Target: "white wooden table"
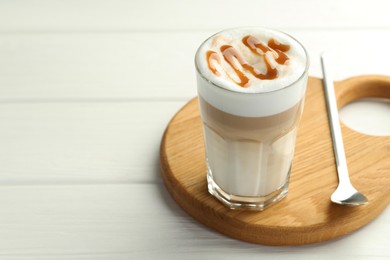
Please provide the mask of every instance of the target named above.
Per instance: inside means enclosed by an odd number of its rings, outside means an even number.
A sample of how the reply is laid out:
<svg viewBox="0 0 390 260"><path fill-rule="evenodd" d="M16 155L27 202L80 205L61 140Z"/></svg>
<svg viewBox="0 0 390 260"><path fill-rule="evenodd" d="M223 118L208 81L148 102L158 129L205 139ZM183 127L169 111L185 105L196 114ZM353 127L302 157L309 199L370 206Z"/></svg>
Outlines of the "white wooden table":
<svg viewBox="0 0 390 260"><path fill-rule="evenodd" d="M272 1L254 0L244 2L231 0L215 1L200 0L194 1L127 1L123 0L107 1L78 0L64 1L14 1L0 0L0 259L198 259L282 259L390 259L390 208L386 210L367 226L345 237L324 243L299 247L271 247L246 243L226 237L199 224L176 205L165 189L159 174L159 145L165 126L177 110L196 94L196 87L193 57L198 45L211 34L225 28L248 25L272 27L288 32L298 38L307 48L311 58L310 76L321 77L319 55L323 50L331 50L334 55L334 75L337 80L355 75L372 73L389 75L390 18L388 1L318 0ZM378 127L389 133L390 122L389 105L383 104L382 122ZM343 113L343 117L358 124L367 125L348 111Z"/></svg>

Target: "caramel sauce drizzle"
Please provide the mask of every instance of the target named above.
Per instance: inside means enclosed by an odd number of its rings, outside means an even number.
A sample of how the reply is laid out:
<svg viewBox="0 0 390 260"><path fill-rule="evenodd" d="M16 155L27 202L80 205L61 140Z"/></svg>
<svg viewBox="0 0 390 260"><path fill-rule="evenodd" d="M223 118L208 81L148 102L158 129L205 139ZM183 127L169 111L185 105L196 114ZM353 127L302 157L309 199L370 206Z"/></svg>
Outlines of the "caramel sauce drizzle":
<svg viewBox="0 0 390 260"><path fill-rule="evenodd" d="M249 71L253 76L262 80L271 80L278 77L278 72L275 65L270 62L270 56L274 59L276 63L283 65L289 60L288 56L284 53L290 49L290 46L282 44L273 38L268 41L267 45L265 45L256 38L250 35L246 35L242 40L243 44L250 49L253 54L262 56L267 70L265 74L259 73L258 70L246 62L235 48L229 45L224 45L219 48L225 60L233 69L239 79L239 81L234 80L228 73L226 73L232 81L242 87L247 87L249 84L249 79L239 67L237 63L238 62L244 70ZM220 76L220 72L215 68L215 61L221 66L221 61L219 55L213 51L208 51L206 54L207 63L209 68L215 75Z"/></svg>
<svg viewBox="0 0 390 260"><path fill-rule="evenodd" d="M226 62L232 67L239 78L241 82L238 82L231 78L232 80L242 87L246 86L249 81L249 78L245 76L245 74L235 66L234 61L235 58L242 66L247 65L247 64L242 58L239 54L238 51L231 46L229 45L223 45L220 49Z"/></svg>
<svg viewBox="0 0 390 260"><path fill-rule="evenodd" d="M279 42L272 38L272 39L269 40L268 44L269 48L270 48L276 51L279 57L275 60L280 64L285 64L285 62L289 59L287 55L284 52L288 51L290 48L290 46L279 43Z"/></svg>
<svg viewBox="0 0 390 260"><path fill-rule="evenodd" d="M219 71L216 69L215 64L216 63L221 64L221 61L219 56L216 52L212 51L207 51L206 56L208 62L208 66L211 71L217 76L219 76L221 75ZM216 62L211 62L214 60Z"/></svg>

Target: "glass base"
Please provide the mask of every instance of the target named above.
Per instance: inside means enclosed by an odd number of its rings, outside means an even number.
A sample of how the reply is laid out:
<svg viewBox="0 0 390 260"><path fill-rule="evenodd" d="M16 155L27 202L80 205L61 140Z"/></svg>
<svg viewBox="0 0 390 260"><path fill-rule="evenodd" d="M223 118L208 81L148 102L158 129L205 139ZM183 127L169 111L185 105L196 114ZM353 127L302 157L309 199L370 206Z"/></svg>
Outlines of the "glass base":
<svg viewBox="0 0 390 260"><path fill-rule="evenodd" d="M245 209L261 211L283 199L283 198L287 196L289 183L288 181L281 187L275 191L265 196L254 197L250 196L240 196L229 194L220 188L215 182L209 172L207 174L208 189L209 193L215 197L225 205L231 209Z"/></svg>

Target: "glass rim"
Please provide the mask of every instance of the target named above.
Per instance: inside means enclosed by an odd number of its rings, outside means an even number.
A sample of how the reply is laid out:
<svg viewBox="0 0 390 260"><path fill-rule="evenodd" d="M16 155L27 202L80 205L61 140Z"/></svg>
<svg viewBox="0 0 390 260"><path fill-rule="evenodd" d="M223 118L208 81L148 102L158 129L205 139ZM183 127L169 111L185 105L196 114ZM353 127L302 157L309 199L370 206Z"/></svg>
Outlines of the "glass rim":
<svg viewBox="0 0 390 260"><path fill-rule="evenodd" d="M210 36L200 44L195 54L195 60L194 58L195 67L197 72L202 78L213 86L214 86L225 91L231 92L236 94L251 95L261 95L278 92L278 91L282 91L290 87L300 80L305 77L308 72L310 61L306 48L295 38L289 34L279 30L271 28L266 27L254 26L247 26L243 27L238 27L228 28L220 31ZM255 29L269 31L273 31L284 35L296 42L303 50L305 55L306 61L305 68L302 73L297 79L283 87L278 89L268 91L260 92L241 92L225 88L212 81L202 74L199 68L197 60L198 55L202 46L209 40L213 37L224 32L236 30L241 30L244 29Z"/></svg>

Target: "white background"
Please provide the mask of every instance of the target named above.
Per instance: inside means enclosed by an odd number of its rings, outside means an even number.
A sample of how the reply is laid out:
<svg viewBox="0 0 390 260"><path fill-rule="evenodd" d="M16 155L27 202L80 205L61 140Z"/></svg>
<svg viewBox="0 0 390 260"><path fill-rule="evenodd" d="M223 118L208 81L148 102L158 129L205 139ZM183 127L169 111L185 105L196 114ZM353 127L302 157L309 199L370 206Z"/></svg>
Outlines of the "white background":
<svg viewBox="0 0 390 260"><path fill-rule="evenodd" d="M388 1L318 0L272 1L255 0L188 1L129 1L121 0L109 1L77 0L65 1L0 1L0 259L241 259L390 259L390 212L388 208L372 222L358 231L339 239L319 244L297 247L274 247L250 244L226 237L199 224L176 205L165 189L159 174L159 145L165 127L177 110L197 94L193 58L197 47L209 35L225 28L241 26L261 26L277 28L293 35L305 45L311 57L310 76L322 77L319 56L322 51L329 50L333 57L333 73L336 80L363 74L389 74L390 18ZM377 120L373 129L390 134L390 111L388 102L383 102L378 111L368 113L370 119ZM343 120L362 126L373 125L356 116L355 109L342 110ZM356 108L363 112L373 106L364 104Z"/></svg>

